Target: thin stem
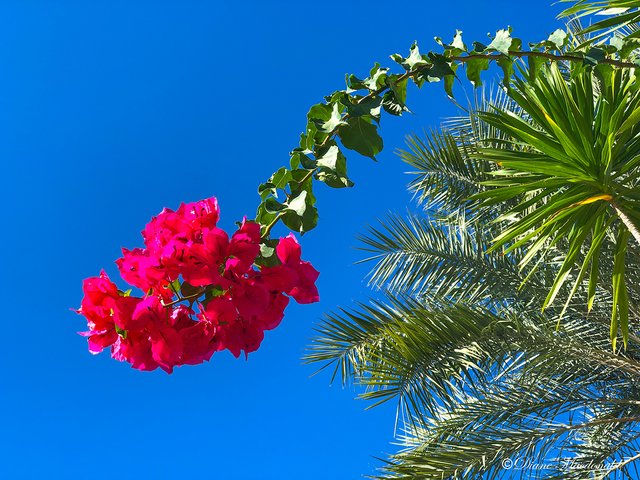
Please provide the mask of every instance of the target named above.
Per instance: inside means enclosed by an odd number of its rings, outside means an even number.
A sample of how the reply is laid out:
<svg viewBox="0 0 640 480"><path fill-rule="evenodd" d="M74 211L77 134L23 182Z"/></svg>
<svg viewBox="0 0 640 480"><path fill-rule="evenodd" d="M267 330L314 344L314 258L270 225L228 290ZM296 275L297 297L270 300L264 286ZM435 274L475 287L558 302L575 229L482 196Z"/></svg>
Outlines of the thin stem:
<svg viewBox="0 0 640 480"><path fill-rule="evenodd" d="M562 54L558 55L546 52L526 51L510 51L508 56L517 58L532 57L536 57L548 59L554 61L569 61L574 62L579 61L583 61L584 57L578 55ZM505 55L500 53L495 54L472 54L464 56L450 57L450 60L461 62L463 63L473 59L484 59L494 60L505 57ZM633 63L609 58L605 58L597 62L625 68L637 68L637 65Z"/></svg>
<svg viewBox="0 0 640 480"><path fill-rule="evenodd" d="M182 297L178 295L178 299L167 304L163 303L163 306L166 308L170 307L183 301L191 300L196 299L204 294L206 294L209 290L213 288L214 287L209 287L207 288L201 289L201 290L193 294L183 297Z"/></svg>
<svg viewBox="0 0 640 480"><path fill-rule="evenodd" d="M313 168L315 169L310 170L300 181L299 183L301 184L308 180L316 171L317 169Z"/></svg>
<svg viewBox="0 0 640 480"><path fill-rule="evenodd" d="M279 213L273 220L270 224L266 226L265 230L261 237L262 239L266 239L269 236L270 232L275 225L278 221L283 215L282 213ZM307 179L309 175L306 175L303 179L303 181ZM312 174L315 170L313 170L309 172Z"/></svg>

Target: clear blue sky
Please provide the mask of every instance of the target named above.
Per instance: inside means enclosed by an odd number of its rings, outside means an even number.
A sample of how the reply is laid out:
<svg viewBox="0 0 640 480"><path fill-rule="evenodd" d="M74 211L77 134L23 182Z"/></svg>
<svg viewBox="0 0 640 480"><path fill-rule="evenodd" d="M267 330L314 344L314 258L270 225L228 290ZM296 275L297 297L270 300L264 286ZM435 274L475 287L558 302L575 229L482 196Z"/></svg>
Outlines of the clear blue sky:
<svg viewBox="0 0 640 480"><path fill-rule="evenodd" d="M14 1L0 2L0 194L4 211L2 225L4 293L0 393L0 478L92 479L133 478L279 479L347 479L373 472L379 457L392 450L395 404L366 411L366 402L354 400L355 390L330 385L326 373L310 378L316 367L302 365L300 359L322 313L368 297L363 277L368 267L354 264L361 256L354 236L389 211L405 211L410 197L405 191L407 169L394 154L406 133L437 125L439 118L455 111L439 86L410 91L409 105L415 115L382 119L385 148L377 163L352 153L349 168L357 187L347 192L318 187L320 227L302 239L304 256L320 270L320 304L289 307L284 321L246 361L221 352L205 365L178 368L174 374L138 372L110 358L107 352L93 357L77 332L84 329L83 319L68 309L80 305L82 279L104 269L117 278L114 262L121 246L140 246L143 224L163 207L215 195L221 204L223 228L256 211L257 185L288 160L288 151L296 145L309 106L342 86L345 72L365 75L376 60L390 65L389 53L406 53L413 39L428 48L434 35L449 39L459 27L468 41L486 39L486 33L511 24L524 41L535 41L557 28L554 16L560 9L542 1L376 2L137 1Z"/></svg>

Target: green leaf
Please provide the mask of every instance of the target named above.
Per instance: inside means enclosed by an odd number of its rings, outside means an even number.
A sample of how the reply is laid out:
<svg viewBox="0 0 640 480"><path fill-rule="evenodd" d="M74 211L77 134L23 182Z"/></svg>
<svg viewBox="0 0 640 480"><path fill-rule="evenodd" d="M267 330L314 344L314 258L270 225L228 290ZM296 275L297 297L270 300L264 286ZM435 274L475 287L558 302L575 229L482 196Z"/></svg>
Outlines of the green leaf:
<svg viewBox="0 0 640 480"><path fill-rule="evenodd" d="M126 339L127 337L127 331L124 329L122 329L116 325L114 325L116 333L123 339Z"/></svg>
<svg viewBox="0 0 640 480"><path fill-rule="evenodd" d="M176 279L170 283L170 287L173 292L176 293L180 291L181 285L179 279Z"/></svg>
<svg viewBox="0 0 640 480"><path fill-rule="evenodd" d="M355 117L367 115L377 119L380 117L380 111L383 100L383 98L377 95L365 97L354 97L353 100L349 99L346 104L348 113L350 117Z"/></svg>
<svg viewBox="0 0 640 480"><path fill-rule="evenodd" d="M372 91L376 90L380 88L384 85L389 69L387 68L380 68L380 64L376 63L370 72L370 77L365 81L365 85L368 89Z"/></svg>
<svg viewBox="0 0 640 480"><path fill-rule="evenodd" d="M430 53L429 56L432 63L430 68L426 69L421 73L420 78L430 82L437 82L448 75L453 75L454 73L451 67L451 61L443 56Z"/></svg>
<svg viewBox="0 0 640 480"><path fill-rule="evenodd" d="M398 79L398 76L391 76L389 79L388 84L395 97L397 102L403 105L405 105L406 100L407 84L408 79L406 77L402 79Z"/></svg>
<svg viewBox="0 0 640 480"><path fill-rule="evenodd" d="M278 239L267 239L262 241L260 245L260 254L256 260L256 264L262 267L273 267L281 263L280 262L276 254L276 247L279 241Z"/></svg>
<svg viewBox="0 0 640 480"><path fill-rule="evenodd" d="M274 184L276 188L280 189L284 188L291 178L291 171L284 167L282 167L276 171L269 180L270 183Z"/></svg>
<svg viewBox="0 0 640 480"><path fill-rule="evenodd" d="M286 209L288 207L284 204L279 202L275 199L276 198L270 197L264 201L265 208L268 213L274 213L276 214Z"/></svg>
<svg viewBox="0 0 640 480"><path fill-rule="evenodd" d="M397 81L393 77L388 80L389 90L384 95L382 99L382 106L388 113L399 116L404 112L409 110L406 106L406 92L408 79L406 78Z"/></svg>
<svg viewBox="0 0 640 480"><path fill-rule="evenodd" d="M391 58L396 62L403 66L406 70L411 71L415 70L415 68L421 66L429 64L423 57L420 53L417 43L414 43L410 49L410 53L409 57L405 58L398 54L391 55Z"/></svg>
<svg viewBox="0 0 640 480"><path fill-rule="evenodd" d="M503 72L503 85L508 88L510 85L514 70L513 64L513 60L509 57L502 57L497 60L497 63Z"/></svg>
<svg viewBox="0 0 640 480"><path fill-rule="evenodd" d="M489 59L485 58L474 58L465 62L466 74L468 79L476 88L482 85L481 72L488 69L489 65Z"/></svg>
<svg viewBox="0 0 640 480"><path fill-rule="evenodd" d="M629 230L621 224L616 241L614 257L614 261L612 281L612 286L613 306L610 332L614 350L615 351L618 328L618 324L622 333L624 346L627 347L628 335L629 305L625 280L625 267L628 242L630 235Z"/></svg>
<svg viewBox="0 0 640 480"><path fill-rule="evenodd" d="M272 195L277 197L277 189L283 189L291 179L291 171L285 167L281 167L271 176L267 182L260 185L258 189L258 192L262 199L263 200ZM293 158L291 162L294 162Z"/></svg>
<svg viewBox="0 0 640 480"><path fill-rule="evenodd" d="M275 246L270 246L264 243L260 243L260 253L264 258L270 257L274 254L275 250Z"/></svg>
<svg viewBox="0 0 640 480"><path fill-rule="evenodd" d="M307 205L306 203L307 191L303 191L297 196L289 201L286 207L283 206L283 210L285 207L294 212L299 216L302 216L304 213Z"/></svg>
<svg viewBox="0 0 640 480"><path fill-rule="evenodd" d="M476 41L472 42L473 48L474 49L470 52L471 54L482 53L487 49L486 45L480 42Z"/></svg>
<svg viewBox="0 0 640 480"><path fill-rule="evenodd" d="M316 178L331 187L336 188L352 187L355 184L347 177L346 166L346 158L340 151L338 146L334 144L329 147L317 161L319 169L316 174Z"/></svg>
<svg viewBox="0 0 640 480"><path fill-rule="evenodd" d="M347 121L347 125L344 125L339 129L338 134L343 145L349 149L354 150L363 155L371 158L375 160L375 156L383 149L383 140L379 135L376 127L368 117L361 117L351 118Z"/></svg>
<svg viewBox="0 0 640 480"><path fill-rule="evenodd" d="M276 218L277 214L267 211L265 201L259 205L256 214L256 219L255 217L256 222L265 227L268 225Z"/></svg>
<svg viewBox="0 0 640 480"><path fill-rule="evenodd" d="M545 60L542 58L534 56L528 56L527 60L529 68L529 77L531 81L535 80L537 78L538 74L542 68L545 64Z"/></svg>
<svg viewBox="0 0 640 480"><path fill-rule="evenodd" d="M501 53L505 55L509 55L509 49L512 43L512 39L510 33L510 28L508 29L503 29L497 31L495 36L490 44L488 45L487 50L493 50Z"/></svg>
<svg viewBox="0 0 640 480"><path fill-rule="evenodd" d="M600 48L594 47L589 49L586 53L584 57L584 64L590 66L595 66L600 62L605 59L605 51Z"/></svg>
<svg viewBox="0 0 640 480"><path fill-rule="evenodd" d="M303 190L307 191L308 195L308 200L315 201L315 199L313 196L312 189L313 185L309 170L303 169L299 169L291 172L293 177L289 183L291 193L290 198L297 196Z"/></svg>
<svg viewBox="0 0 640 480"><path fill-rule="evenodd" d="M293 150L290 161L290 165L292 169L296 169L301 166L305 169L311 169L315 168L316 164L315 160L314 160L300 150ZM292 179L290 173L285 184L285 185ZM284 188L284 184L283 186L279 188Z"/></svg>
<svg viewBox="0 0 640 480"><path fill-rule="evenodd" d="M448 58L458 56L463 52L467 52L467 48L462 39L462 31L458 30L457 29L451 44L445 44L440 37L435 37L434 40L440 45L444 47L444 56Z"/></svg>
<svg viewBox="0 0 640 480"><path fill-rule="evenodd" d="M564 47L567 41L568 37L567 33L561 29L557 29L548 37L548 41L554 44L557 49L560 50Z"/></svg>
<svg viewBox="0 0 640 480"><path fill-rule="evenodd" d="M260 196L262 200L264 200L268 197L276 194L276 189L274 184L269 182L265 182L267 183L260 184L258 188L258 193Z"/></svg>
<svg viewBox="0 0 640 480"><path fill-rule="evenodd" d="M309 119L307 124L307 128L305 133L301 138L301 147L303 151L312 151L317 143L319 144L326 140L329 134L320 131L317 125L324 122L326 120L316 119ZM316 109L315 113L319 112ZM302 143L304 140L304 144Z"/></svg>
<svg viewBox="0 0 640 480"><path fill-rule="evenodd" d="M347 123L342 119L342 115L338 104L334 103L332 107L331 115L329 119L320 125L320 131L327 133L333 132L338 126Z"/></svg>
<svg viewBox="0 0 640 480"><path fill-rule="evenodd" d="M467 47L466 46L462 40L462 33L464 33L460 30L456 30L456 34L455 34L452 42L449 46L453 48L462 51L466 51Z"/></svg>
<svg viewBox="0 0 640 480"><path fill-rule="evenodd" d="M380 64L376 62L370 72L370 76L362 80L352 74L346 76L346 80L347 88L346 93L351 93L355 91L366 89L372 91L374 91L380 88L385 84L385 80L387 76L388 68L380 68Z"/></svg>
<svg viewBox="0 0 640 480"><path fill-rule="evenodd" d="M287 213L282 218L283 223L291 230L304 233L313 229L317 225L318 217L317 209L313 206L307 205L303 215L299 216L294 212Z"/></svg>
<svg viewBox="0 0 640 480"><path fill-rule="evenodd" d="M458 67L458 64L451 64L452 74L444 76L444 85L445 91L450 98L453 98L453 86L455 81L457 77L456 77L455 73Z"/></svg>
<svg viewBox="0 0 640 480"><path fill-rule="evenodd" d="M333 132L336 127L344 123L338 102L331 104L317 104L311 107L307 115L309 120L314 124L318 131L324 134L329 134ZM313 140L317 141L319 140L316 136Z"/></svg>

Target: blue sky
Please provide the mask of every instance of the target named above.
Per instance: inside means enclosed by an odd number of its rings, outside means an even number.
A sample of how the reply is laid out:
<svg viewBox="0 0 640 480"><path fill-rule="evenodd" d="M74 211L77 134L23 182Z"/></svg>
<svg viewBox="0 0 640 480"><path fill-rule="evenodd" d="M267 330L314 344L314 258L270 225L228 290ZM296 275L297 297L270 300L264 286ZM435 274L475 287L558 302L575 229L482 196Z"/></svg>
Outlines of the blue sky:
<svg viewBox="0 0 640 480"><path fill-rule="evenodd" d="M328 374L309 377L317 368L300 363L322 313L367 298L366 265L353 265L363 254L356 249L356 235L390 211L406 211L410 196L406 191L407 169L392 152L403 145L403 135L436 126L440 118L456 112L438 85L409 90L409 105L414 114L382 120L385 149L377 162L351 154L348 167L357 187L345 192L318 187L319 227L302 239L303 255L320 270L321 303L303 307L292 303L281 326L268 334L260 350L246 361L221 352L205 365L178 368L173 375L135 371L104 354L92 357L77 332L84 329L83 319L68 309L80 305L82 279L105 269L115 278L120 246L141 246L140 231L151 216L166 207L215 195L220 201L223 227L229 229L244 215L252 216L258 203L257 186L288 159L288 152L296 146L308 107L343 85L345 72L365 76L375 60L390 66L389 53L407 53L413 39L430 49L434 35L449 39L458 27L468 42L511 24L524 42L542 39L559 25L553 18L560 8L541 1L448 2L295 2L96 1L8 1L0 3L0 198L3 206L4 282L2 373L0 392L0 478L65 478L347 479L374 472L378 458L393 450L394 404L365 411L367 403L354 399L356 390L329 384Z"/></svg>

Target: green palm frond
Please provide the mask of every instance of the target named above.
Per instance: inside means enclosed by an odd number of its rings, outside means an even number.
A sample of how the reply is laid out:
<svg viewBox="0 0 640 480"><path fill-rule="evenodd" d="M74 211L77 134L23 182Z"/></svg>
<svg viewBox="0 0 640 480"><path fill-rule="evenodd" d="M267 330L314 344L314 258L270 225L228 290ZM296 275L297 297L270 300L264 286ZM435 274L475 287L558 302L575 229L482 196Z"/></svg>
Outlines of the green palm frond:
<svg viewBox="0 0 640 480"><path fill-rule="evenodd" d="M502 132L477 116L475 112L494 108L504 110L521 111L504 90L497 90L497 94L489 95L484 92L475 98L475 105L463 114L445 119L440 131L433 131L423 137L416 135L407 136L407 149L398 152L402 160L416 170L410 172L414 177L408 187L419 203L432 212L453 212L457 214L463 209L467 216L481 217L492 214L492 210L481 210L477 202L470 198L483 189L482 182L488 179L495 168L492 163L474 157L478 146L495 146L504 145L503 140L511 139L503 136Z"/></svg>
<svg viewBox="0 0 640 480"><path fill-rule="evenodd" d="M491 162L471 160L471 154L475 153L470 145L461 138L457 138L447 132L433 132L424 138L414 135L407 137L408 151L401 151L400 155L403 161L417 170L408 173L414 174L415 178L409 185L409 190L415 193L418 202L432 209L451 210L454 205L456 210L462 205L468 204L471 209L476 202L470 201L470 197L482 190L480 182L489 178L487 174L491 169Z"/></svg>
<svg viewBox="0 0 640 480"><path fill-rule="evenodd" d="M613 407L636 405L640 389L629 379L640 373L637 350L640 344L633 327L626 356L611 350L607 335L612 290L598 287L599 301L593 305L588 318L584 318L587 288L578 289L566 312L568 319L557 331L555 319L559 311L550 306L545 316L532 315L532 306L541 304L561 262L543 262L528 283L518 265L525 255L523 249L514 249L506 255L486 251L498 226L466 221L463 214L436 221L414 216L404 219L396 215L386 220L382 228L374 229L363 240L374 264L371 281L390 294L392 298L326 317L307 355L307 361L334 367L334 375L366 388L360 396L377 404L396 399L407 433L402 442L408 450L391 458L384 475L411 478L467 478L471 474L489 478L513 478L500 467L502 460L514 454L549 460L550 452L560 447L586 464L602 458L629 460L636 423L616 423ZM612 271L615 251L610 237L604 239L600 269ZM544 472L550 478L579 478L575 470L567 474L559 462L557 470ZM605 426L619 435L611 435L611 441L593 441ZM629 287L633 298L640 294L636 280ZM623 472L635 465L633 460L619 468ZM566 425L578 423L581 427L567 430ZM630 256L637 259L637 248L631 248ZM628 270L637 281L637 268ZM588 424L592 416L599 422ZM598 421L611 417L610 423Z"/></svg>
<svg viewBox="0 0 640 480"><path fill-rule="evenodd" d="M630 436L640 420L637 373L640 366L636 356L619 356L608 350L603 329L578 319L557 333L551 325L541 327L516 321L517 329L507 330L506 345L494 344L498 351L509 349L524 359L518 367L500 373L497 380L492 381L482 396L470 402L461 402L453 413L447 411L445 417L433 420L427 458L422 458L422 462L430 463L436 458L459 458L451 465L456 469L476 468L475 473L487 471L487 458L493 458L498 468L505 457L526 455L529 460L553 460L552 450L562 448L565 457L577 457L578 450L585 445L584 434L593 430L623 428ZM605 456L608 460L616 450L609 442L597 451L586 452L583 447L580 452L583 463L593 460L596 453L608 452ZM441 432L439 437L432 437L435 431ZM510 338L508 333L518 332ZM466 462L459 463L466 456Z"/></svg>
<svg viewBox="0 0 640 480"><path fill-rule="evenodd" d="M325 367L334 366L334 375L340 374L344 383L354 382L367 387L361 397L380 403L394 398L398 400L400 410L413 413L424 411L434 413L444 404L451 404L481 385L475 378L487 359L476 339L482 334L483 329L492 326L496 319L490 312L461 306L454 306L438 310L425 309L419 302L409 299L402 301L389 298L386 302L374 302L370 305L360 305L357 310L343 310L338 314L330 314L319 327L305 358L307 362L319 362Z"/></svg>
<svg viewBox="0 0 640 480"><path fill-rule="evenodd" d="M408 450L393 457L386 471L403 479L402 472L409 472L417 478L445 478L458 472L469 476L499 472L501 461L511 456L536 452L537 458L547 458L552 449L562 448L583 459L596 457L606 451L614 453L625 448L619 437L614 449L611 443L587 451L585 437L597 428L623 426L629 439L640 421L640 344L632 337L626 355L610 351L605 326L579 317L566 322L559 331L553 322L511 315L501 317L485 310L456 305L434 309L411 300L403 302L389 300L387 304L380 303L326 318L306 360L336 365L345 381L354 381L367 389L360 397L378 402L395 399L410 418L403 443Z"/></svg>
<svg viewBox="0 0 640 480"><path fill-rule="evenodd" d="M472 304L492 305L509 303L514 299L527 297L529 302L540 301L545 292L546 285L541 284L536 274L525 283L526 275L516 267L521 259L520 251L505 255L486 254L490 247L490 231L481 222L467 221L464 216L450 217L440 221L435 221L413 215L404 218L397 215L390 215L379 228L370 228L368 234L359 238L364 246L360 248L370 255L362 261L374 262L369 279L370 285L394 293L431 298L447 298Z"/></svg>
<svg viewBox="0 0 640 480"><path fill-rule="evenodd" d="M634 27L640 22L640 1L634 0L561 0L563 2L570 2L575 4L564 10L558 17L576 17L581 18L589 15L604 16L607 18L598 20L582 30L582 34L599 33L591 41L598 40L603 37L621 29L628 28L633 29L628 34L628 38L638 38L640 36Z"/></svg>
<svg viewBox="0 0 640 480"><path fill-rule="evenodd" d="M472 147L501 145L503 140L512 139L492 125L483 121L476 113L493 109L505 111L510 111L518 115L522 115L522 110L508 94L506 89L499 87L494 87L489 89L484 89L474 96L467 109L459 115L445 118L441 123L441 130L447 132L457 138L464 139Z"/></svg>
<svg viewBox="0 0 640 480"><path fill-rule="evenodd" d="M533 81L519 80L510 94L535 124L509 112L497 111L479 113L480 118L515 138L514 142L530 149L480 148L478 157L494 162L502 168L494 173L496 179L484 183L494 188L478 193L475 198L484 200L486 205L498 204L514 197L529 199L508 211L500 220L516 218L495 239L494 249L502 247L505 252L529 244L529 252L538 253L555 245L560 241L566 242L566 255L543 306L550 305L571 276L573 269L578 269L570 297L585 277L594 285L599 281L597 264L605 235L622 222L618 236L613 278L614 292L611 338L615 345L618 321L625 343L627 339L628 305L624 275L625 258L629 233L637 233L636 223L640 216L640 191L636 188L640 171L640 93L633 73L610 69L599 72L600 95L595 96L593 86L596 80L590 71L584 70L577 74L567 83L556 66L552 65Z"/></svg>

